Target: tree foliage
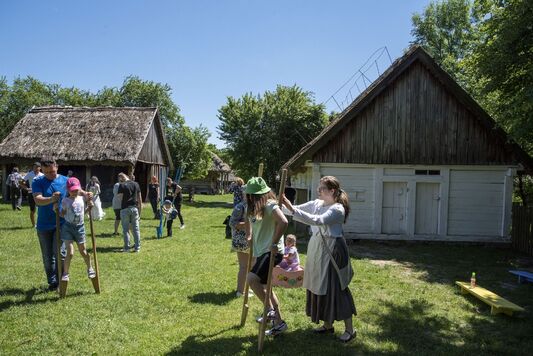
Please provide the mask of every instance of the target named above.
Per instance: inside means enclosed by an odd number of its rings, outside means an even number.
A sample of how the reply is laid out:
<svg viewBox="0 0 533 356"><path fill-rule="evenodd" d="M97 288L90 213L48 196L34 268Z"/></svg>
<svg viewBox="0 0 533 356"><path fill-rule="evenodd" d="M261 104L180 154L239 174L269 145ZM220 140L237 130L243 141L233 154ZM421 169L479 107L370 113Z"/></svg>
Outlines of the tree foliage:
<svg viewBox="0 0 533 356"><path fill-rule="evenodd" d="M430 3L422 14L412 15L414 43L422 45L427 51L431 53L438 63L457 79L505 130L529 153L533 155L533 56L533 2L525 0L446 0Z"/></svg>
<svg viewBox="0 0 533 356"><path fill-rule="evenodd" d="M220 137L227 145L227 153L231 156L232 166L243 177L247 178L257 175L257 169L260 162L264 163L264 176L267 181L273 183L280 168L285 162L318 134L327 123L328 118L323 105L315 104L312 92L307 92L296 86L278 86L274 92L267 91L262 95L255 96L249 93L244 95L240 98L229 97L226 104L220 108L218 117L221 123L218 127Z"/></svg>
<svg viewBox="0 0 533 356"><path fill-rule="evenodd" d="M164 128L172 159L175 166L186 164L191 177L198 178L207 173L206 162L206 157L210 157L207 148L207 140L210 134L205 127L189 128L180 113L179 107L172 101L171 96L172 89L169 85L143 80L136 76L130 76L125 79L120 88L106 87L94 93L73 87L62 87L57 84L47 84L29 76L25 78L16 78L10 87L5 77L0 77L0 140L4 139L22 117L34 106L58 105L65 106L85 106L89 107L102 106L125 107L157 107Z"/></svg>

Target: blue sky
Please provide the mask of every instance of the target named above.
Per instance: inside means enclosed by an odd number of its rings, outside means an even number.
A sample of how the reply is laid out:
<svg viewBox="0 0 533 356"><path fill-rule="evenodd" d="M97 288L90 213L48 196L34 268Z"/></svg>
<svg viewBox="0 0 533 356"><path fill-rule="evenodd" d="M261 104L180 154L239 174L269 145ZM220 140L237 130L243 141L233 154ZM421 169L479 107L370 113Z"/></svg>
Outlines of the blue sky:
<svg viewBox="0 0 533 356"><path fill-rule="evenodd" d="M430 0L322 0L270 0L266 1L238 0L151 0L46 0L0 1L0 76L5 76L10 82L16 77L30 75L42 81L96 91L104 87L119 87L127 75L136 75L143 79L169 84L173 89L172 96L189 126L205 125L212 133L210 141L220 147L224 146L216 131L218 125L217 112L229 96L239 97L248 92L256 94L274 90L277 85L296 85L314 93L316 102L324 102L379 48L386 46L393 60L401 55L411 40L411 17L414 12L422 12ZM383 55L377 62L381 71L391 62ZM327 104L328 111L338 109L331 99Z"/></svg>

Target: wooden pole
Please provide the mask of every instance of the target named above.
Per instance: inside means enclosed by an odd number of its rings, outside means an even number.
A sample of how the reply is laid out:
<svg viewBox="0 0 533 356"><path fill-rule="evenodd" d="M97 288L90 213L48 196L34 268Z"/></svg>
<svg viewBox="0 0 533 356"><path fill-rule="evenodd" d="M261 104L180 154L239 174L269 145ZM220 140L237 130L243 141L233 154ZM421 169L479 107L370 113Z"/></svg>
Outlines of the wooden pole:
<svg viewBox="0 0 533 356"><path fill-rule="evenodd" d="M270 257L268 274L266 292L264 301L264 305L263 316L262 321L260 325L258 341L258 351L262 352L265 334L267 319L268 319L267 314L269 310L269 302L271 294L272 284L272 272L274 265L274 255L271 253ZM281 177L280 184L278 199L278 203L281 209L283 199L283 194L285 187L285 183L287 175L287 169L283 169ZM274 241L271 242L274 243Z"/></svg>
<svg viewBox="0 0 533 356"><path fill-rule="evenodd" d="M61 250L60 228L61 229L60 223L59 210L55 208L58 203L54 203L54 208L56 216L56 261L57 271L59 286L59 294L60 298L65 298L66 292L68 285L68 281L62 281L62 271Z"/></svg>
<svg viewBox="0 0 533 356"><path fill-rule="evenodd" d="M92 211L93 205L91 200L89 203L89 216L91 235L92 245L93 249L94 263L94 268L96 275L94 278L90 278L93 285L95 292L95 293L100 294L99 271L98 261L97 257L96 242L94 231L92 213Z"/></svg>
<svg viewBox="0 0 533 356"><path fill-rule="evenodd" d="M249 285L247 281L247 274L246 276L244 290L243 303L240 326L242 327L245 325L249 308L249 299L248 295L249 291ZM253 237L249 242L249 253L247 265L247 269L246 270L248 274L252 267L253 253ZM261 177L263 173L263 163L260 163L258 169L258 177Z"/></svg>

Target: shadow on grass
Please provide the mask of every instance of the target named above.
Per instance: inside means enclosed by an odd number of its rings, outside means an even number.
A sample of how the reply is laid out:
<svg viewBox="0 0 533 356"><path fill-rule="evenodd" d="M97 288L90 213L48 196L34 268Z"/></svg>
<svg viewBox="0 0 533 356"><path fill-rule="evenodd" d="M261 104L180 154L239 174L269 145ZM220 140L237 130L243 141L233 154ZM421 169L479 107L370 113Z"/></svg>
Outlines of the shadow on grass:
<svg viewBox="0 0 533 356"><path fill-rule="evenodd" d="M102 233L94 235L98 238L111 238L122 239L122 235L121 233L116 235L113 233ZM90 231L89 233L89 238L90 236Z"/></svg>
<svg viewBox="0 0 533 356"><path fill-rule="evenodd" d="M19 230L29 230L34 229L30 226L26 226L28 227L22 226L13 226L7 227L3 226L5 227L0 227L0 230L10 231Z"/></svg>
<svg viewBox="0 0 533 356"><path fill-rule="evenodd" d="M330 335L318 338L308 330L297 329L299 330L287 331L275 338L265 337L263 348L264 354L289 355L302 355L307 353L311 355L353 355L356 349L355 343L344 345L337 341L334 336ZM251 336L237 336L217 337L225 333L239 330L238 326L233 327L211 335L195 335L189 337L178 346L166 353L166 355L211 355L218 354L231 355L242 354L257 355L257 334L255 333Z"/></svg>
<svg viewBox="0 0 533 356"><path fill-rule="evenodd" d="M97 245L97 252L98 254L103 253L103 254L108 253L122 253L122 240L120 243L120 247L101 247ZM88 245L87 250L92 256L93 251L92 246L90 248Z"/></svg>
<svg viewBox="0 0 533 356"><path fill-rule="evenodd" d="M235 292L218 293L210 292L205 293L199 293L189 297L188 299L193 303L205 304L224 305L228 304L231 301L235 299Z"/></svg>
<svg viewBox="0 0 533 356"><path fill-rule="evenodd" d="M45 289L32 288L26 291L21 289L13 288L7 288L9 289L0 290L0 296L24 296L24 299L15 301L11 300L0 302L0 313L8 309L14 307L29 305L33 305L46 303L50 301L58 300L59 298L57 292L49 291ZM32 299L37 295L41 294L45 294L49 295L45 298L36 300ZM67 297L74 297L86 294L81 292L77 292L72 294L68 294Z"/></svg>
<svg viewBox="0 0 533 356"><path fill-rule="evenodd" d="M186 206L193 208L233 208L233 203L231 202L214 202L198 201L200 202L189 203L185 203Z"/></svg>

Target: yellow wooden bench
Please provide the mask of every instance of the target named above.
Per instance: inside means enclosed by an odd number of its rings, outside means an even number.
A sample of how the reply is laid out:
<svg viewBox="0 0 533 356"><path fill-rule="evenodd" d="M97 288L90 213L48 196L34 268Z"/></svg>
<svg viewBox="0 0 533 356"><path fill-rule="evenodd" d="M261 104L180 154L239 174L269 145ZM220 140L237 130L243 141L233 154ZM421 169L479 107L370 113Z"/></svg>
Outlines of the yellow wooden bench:
<svg viewBox="0 0 533 356"><path fill-rule="evenodd" d="M456 281L456 283L460 288L462 294L467 294L469 293L491 306L491 315L502 313L512 316L513 312L523 312L525 309L505 299L490 291L478 286L471 288L470 283L464 282Z"/></svg>

